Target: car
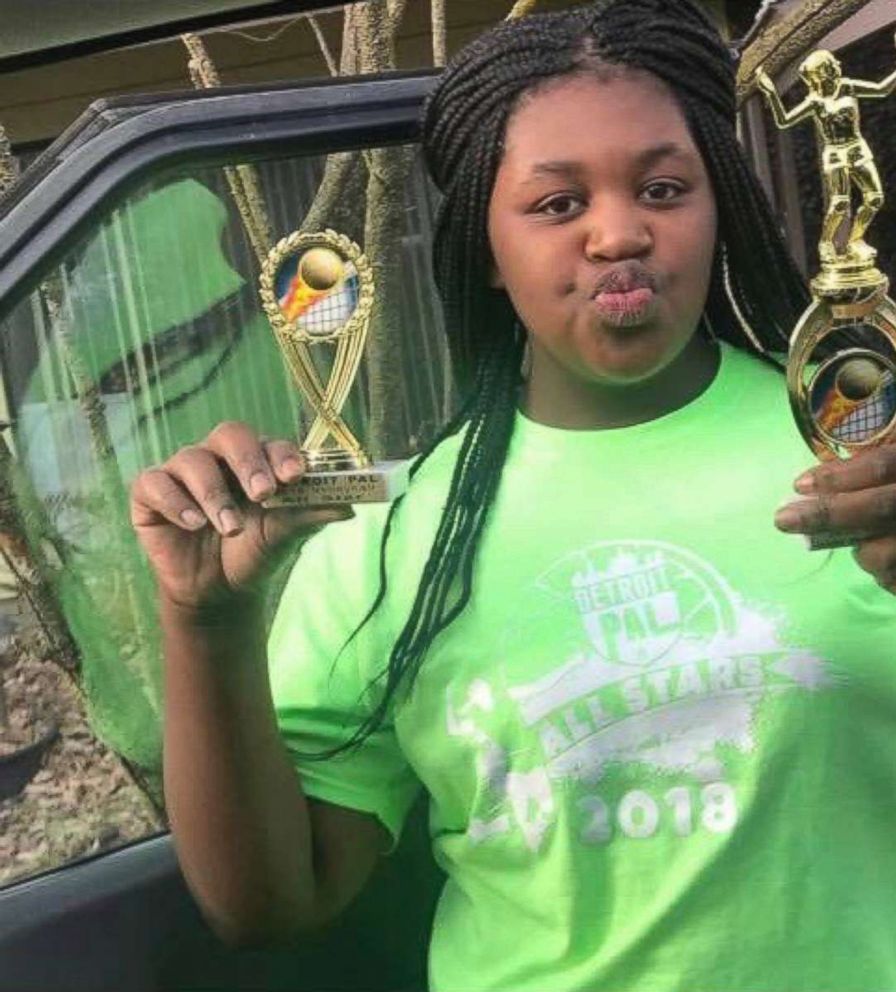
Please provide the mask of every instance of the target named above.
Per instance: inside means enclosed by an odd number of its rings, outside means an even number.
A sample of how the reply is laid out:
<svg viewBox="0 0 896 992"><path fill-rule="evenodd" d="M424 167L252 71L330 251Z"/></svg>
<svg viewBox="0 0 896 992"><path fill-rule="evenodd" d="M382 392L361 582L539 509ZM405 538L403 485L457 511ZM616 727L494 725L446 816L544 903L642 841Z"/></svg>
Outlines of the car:
<svg viewBox="0 0 896 992"><path fill-rule="evenodd" d="M294 433L301 425L294 384L286 377L257 292L259 260L233 188L234 177L252 175L265 201L274 238L295 229L332 177L331 155L348 151L404 156L406 170L393 246L402 256L400 284L380 288L397 313L395 362L408 384L392 425L391 447L411 454L443 420L453 398L425 256L436 202L415 153L419 114L434 77L430 71L351 79L317 80L100 100L39 157L0 208L0 351L16 453L14 529L48 570L47 594L63 635L54 647L77 667L90 721L62 724L60 749L93 733L116 777L115 792L159 798L159 649L149 576L129 532L124 503L128 481L137 471L208 429L220 417L248 419L267 432ZM136 831L108 822L85 852L47 864L39 860L0 888L0 991L60 990L321 989L409 990L425 987L427 935L442 878L429 853L424 807L412 815L403 842L344 918L329 930L287 948L232 949L212 934L185 885L159 808ZM362 241L365 233L363 212L336 197L321 220ZM72 811L60 807L40 830L44 850L72 825ZM365 426L370 417L364 398L351 413ZM75 808L91 804L82 784ZM99 396L101 413L89 412L90 396ZM109 810L115 795L98 805Z"/></svg>

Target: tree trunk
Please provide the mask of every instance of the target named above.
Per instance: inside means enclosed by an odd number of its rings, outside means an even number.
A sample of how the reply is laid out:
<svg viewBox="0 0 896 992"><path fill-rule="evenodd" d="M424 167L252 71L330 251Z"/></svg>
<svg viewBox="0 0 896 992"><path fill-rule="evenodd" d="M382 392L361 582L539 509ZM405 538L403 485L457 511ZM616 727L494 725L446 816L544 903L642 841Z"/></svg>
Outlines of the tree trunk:
<svg viewBox="0 0 896 992"><path fill-rule="evenodd" d="M379 455L404 455L407 443L401 407L395 400L403 388L402 342L401 338L402 320L401 305L404 273L402 242L405 229L405 193L413 159L410 148L376 148L368 153L369 176L367 185L364 248L373 267L376 284L376 304L371 318L366 357L370 397L369 444ZM382 72L396 68L395 39L404 5L393 5L392 10L380 3L366 3L356 11L359 22L357 40L361 72Z"/></svg>
<svg viewBox="0 0 896 992"><path fill-rule="evenodd" d="M78 650L60 608L49 578L51 571L42 549L39 537L33 539L29 534L22 514L20 501L30 488L23 479L5 438L0 431L0 544L4 559L9 563L23 596L32 610L53 660L69 671L77 670L79 660ZM35 495L34 506L40 506Z"/></svg>

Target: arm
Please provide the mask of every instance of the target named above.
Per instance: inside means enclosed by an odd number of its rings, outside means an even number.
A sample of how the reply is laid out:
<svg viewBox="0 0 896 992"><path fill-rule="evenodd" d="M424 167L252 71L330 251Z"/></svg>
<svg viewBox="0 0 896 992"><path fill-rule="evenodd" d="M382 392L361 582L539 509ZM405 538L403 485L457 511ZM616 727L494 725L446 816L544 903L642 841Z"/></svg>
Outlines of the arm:
<svg viewBox="0 0 896 992"><path fill-rule="evenodd" d="M852 92L856 97L869 98L882 98L891 94L896 88L896 70L882 80L876 83L862 80L851 80L849 81Z"/></svg>
<svg viewBox="0 0 896 992"><path fill-rule="evenodd" d="M360 888L387 842L374 817L307 801L280 738L272 704L258 590L266 571L290 537L300 537L351 513L344 508L264 510L261 504L283 483L297 482L304 470L298 450L287 442L262 442L246 425L232 423L219 425L202 444L181 449L161 467L145 470L134 482L131 501L132 523L157 579L164 645L166 682L164 772L166 798L176 846L187 881L213 926L226 938L242 942L284 938L325 921L346 905Z"/></svg>
<svg viewBox="0 0 896 992"><path fill-rule="evenodd" d="M896 69L892 73L879 82L872 82L861 80L850 80L849 83L853 95L860 98L882 98L891 94L896 88Z"/></svg>
<svg viewBox="0 0 896 992"><path fill-rule="evenodd" d="M756 72L757 86L765 95L778 128L786 128L812 115L814 108L814 100L810 95L789 111L785 109L773 81L761 67Z"/></svg>
<svg viewBox="0 0 896 992"><path fill-rule="evenodd" d="M373 816L305 799L301 784L279 736L272 706L261 624L245 614L201 621L172 603L163 604L166 668L165 777L166 799L178 854L186 879L211 925L223 938L238 944L288 940L304 929L320 926L338 914L358 893L390 841L385 830Z"/></svg>

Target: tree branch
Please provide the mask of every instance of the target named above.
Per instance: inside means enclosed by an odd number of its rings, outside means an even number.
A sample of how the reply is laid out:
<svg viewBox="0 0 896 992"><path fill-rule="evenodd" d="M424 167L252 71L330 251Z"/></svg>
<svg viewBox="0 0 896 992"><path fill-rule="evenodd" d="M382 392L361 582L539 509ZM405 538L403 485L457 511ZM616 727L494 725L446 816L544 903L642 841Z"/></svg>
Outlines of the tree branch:
<svg viewBox="0 0 896 992"><path fill-rule="evenodd" d="M807 54L821 39L862 8L867 0L805 0L783 19L761 30L742 53L737 80L737 98L739 106L756 91L755 71L761 64L773 79L785 68Z"/></svg>
<svg viewBox="0 0 896 992"><path fill-rule="evenodd" d="M4 129L0 124L0 200L17 184L19 176L17 164L12 152L11 146Z"/></svg>
<svg viewBox="0 0 896 992"><path fill-rule="evenodd" d="M331 76L339 76L339 68L334 58L317 18L310 15L307 19L315 35Z"/></svg>
<svg viewBox="0 0 896 992"><path fill-rule="evenodd" d="M525 16L531 13L537 5L537 0L516 0L516 1L507 18L507 20L517 19Z"/></svg>
<svg viewBox="0 0 896 992"><path fill-rule="evenodd" d="M433 48L433 64L437 67L443 67L447 61L447 40L446 19L445 0L431 0L431 24Z"/></svg>

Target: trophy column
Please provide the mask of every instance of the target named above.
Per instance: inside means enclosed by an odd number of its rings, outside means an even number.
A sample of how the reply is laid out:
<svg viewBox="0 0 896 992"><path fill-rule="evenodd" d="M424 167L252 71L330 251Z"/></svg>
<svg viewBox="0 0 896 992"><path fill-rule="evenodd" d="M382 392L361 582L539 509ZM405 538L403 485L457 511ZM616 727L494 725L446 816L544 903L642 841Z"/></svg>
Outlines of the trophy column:
<svg viewBox="0 0 896 992"><path fill-rule="evenodd" d="M391 461L374 464L341 415L357 377L364 351L375 294L373 270L359 246L343 235L330 230L317 233L288 235L272 249L262 269L259 285L263 307L294 381L316 416L301 446L309 470L299 483L282 489L264 506L317 506L371 502L391 502L408 487L409 461ZM330 348L330 379L324 383L315 363L313 349Z"/></svg>

